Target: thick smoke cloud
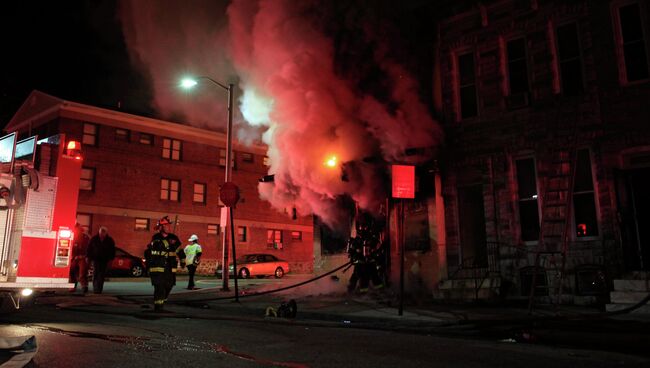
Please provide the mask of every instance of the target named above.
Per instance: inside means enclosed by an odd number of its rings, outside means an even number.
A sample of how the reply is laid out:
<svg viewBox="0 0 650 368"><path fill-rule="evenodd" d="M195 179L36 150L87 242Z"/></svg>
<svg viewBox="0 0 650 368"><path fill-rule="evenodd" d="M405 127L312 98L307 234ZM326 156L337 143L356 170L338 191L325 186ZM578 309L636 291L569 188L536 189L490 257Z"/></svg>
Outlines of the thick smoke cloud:
<svg viewBox="0 0 650 368"><path fill-rule="evenodd" d="M299 214L314 213L334 227L341 226L347 215L339 199L350 196L362 208L377 212L388 194L389 184L386 163L405 161L405 149L437 146L441 140L440 126L432 119L428 106L421 99L419 82L396 57L386 31L390 25L376 12L371 14L348 1L235 0L227 8L227 26L222 15L225 8L212 2L177 4L174 11L135 1L124 5L125 33L137 59L147 67L152 75L171 75L183 68L203 71L209 75L236 75L242 95L239 100L242 119L252 126L264 131L262 139L269 147L270 173L275 175L275 183L259 183L260 195L278 209L295 207ZM199 112L195 101L182 100L180 105L177 91L170 99L169 87L156 82L156 106L166 115L182 113L192 122L204 124L225 113L207 110ZM162 51L156 30L167 19L168 38ZM211 99L206 105L215 105L213 94L201 93L202 97ZM429 158L422 155L408 157L412 162ZM171 59L167 58L171 47L174 51ZM224 54L224 45L228 45L228 55Z"/></svg>

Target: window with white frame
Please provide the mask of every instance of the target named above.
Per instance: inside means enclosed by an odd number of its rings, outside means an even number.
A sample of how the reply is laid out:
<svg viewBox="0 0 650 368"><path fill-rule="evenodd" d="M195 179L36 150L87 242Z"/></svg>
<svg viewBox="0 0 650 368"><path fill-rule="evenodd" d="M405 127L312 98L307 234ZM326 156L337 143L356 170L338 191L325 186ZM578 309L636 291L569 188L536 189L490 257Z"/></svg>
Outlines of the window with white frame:
<svg viewBox="0 0 650 368"><path fill-rule="evenodd" d="M583 75L583 71L578 31L578 27L576 23L570 23L558 27L556 31L558 67L559 71L560 83L562 93L568 96L574 96L582 93L584 88Z"/></svg>
<svg viewBox="0 0 650 368"><path fill-rule="evenodd" d="M96 124L88 123L84 123L83 126L83 131L82 142L84 145L95 146L97 145L98 126Z"/></svg>
<svg viewBox="0 0 650 368"><path fill-rule="evenodd" d="M639 2L631 2L627 1L614 9L614 16L617 53L619 60L619 67L622 83L628 83L647 79L650 77L649 73L648 54L646 39L647 39L644 30L643 14L644 10Z"/></svg>
<svg viewBox="0 0 650 368"><path fill-rule="evenodd" d="M153 134L141 133L139 135L139 143L147 145L153 145Z"/></svg>
<svg viewBox="0 0 650 368"><path fill-rule="evenodd" d="M219 149L219 165L225 167L226 161L226 149ZM235 166L235 155L233 150L231 160L231 168L234 168Z"/></svg>
<svg viewBox="0 0 650 368"><path fill-rule="evenodd" d="M219 229L219 225L217 224L207 224L207 234L210 235L218 235L220 231Z"/></svg>
<svg viewBox="0 0 650 368"><path fill-rule="evenodd" d="M594 186L590 153L589 149L582 149L577 152L573 195L574 217L576 233L575 234L577 238L598 236L599 233L598 228L597 213Z"/></svg>
<svg viewBox="0 0 650 368"><path fill-rule="evenodd" d="M174 160L180 160L181 156L182 142L179 140L171 139L167 138L163 138L162 157L167 159Z"/></svg>
<svg viewBox="0 0 650 368"><path fill-rule="evenodd" d="M180 201L180 181L171 179L161 178L161 186L160 199L178 202Z"/></svg>
<svg viewBox="0 0 650 368"><path fill-rule="evenodd" d="M146 218L135 218L134 229L136 231L149 231L150 223L150 219Z"/></svg>
<svg viewBox="0 0 650 368"><path fill-rule="evenodd" d="M302 241L302 232L300 231L291 231L291 237L293 241Z"/></svg>
<svg viewBox="0 0 650 368"><path fill-rule="evenodd" d="M478 114L478 100L476 84L476 74L474 52L457 55L457 87L459 110L459 118L464 119L477 116Z"/></svg>
<svg viewBox="0 0 650 368"><path fill-rule="evenodd" d="M206 202L206 184L202 183L194 183L193 190L193 201L194 203L198 203L205 204Z"/></svg>
<svg viewBox="0 0 650 368"><path fill-rule="evenodd" d="M80 190L90 191L94 191L95 179L95 168L82 167L81 171L80 182Z"/></svg>
<svg viewBox="0 0 650 368"><path fill-rule="evenodd" d="M516 159L516 175L518 191L518 206L520 223L521 237L523 241L533 241L538 240L540 231L537 181L535 163L533 158Z"/></svg>
<svg viewBox="0 0 650 368"><path fill-rule="evenodd" d="M282 230L276 229L267 229L267 248L280 249L282 248L283 244L282 234Z"/></svg>
<svg viewBox="0 0 650 368"><path fill-rule="evenodd" d="M115 133L115 139L118 141L122 141L129 142L130 140L130 131L126 129L116 128Z"/></svg>

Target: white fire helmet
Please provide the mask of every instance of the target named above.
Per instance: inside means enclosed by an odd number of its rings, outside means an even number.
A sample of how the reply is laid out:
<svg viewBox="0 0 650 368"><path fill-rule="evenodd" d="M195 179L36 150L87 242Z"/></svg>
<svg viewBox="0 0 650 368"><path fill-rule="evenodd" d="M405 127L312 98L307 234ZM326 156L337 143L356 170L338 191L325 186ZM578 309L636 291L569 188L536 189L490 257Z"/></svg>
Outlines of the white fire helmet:
<svg viewBox="0 0 650 368"><path fill-rule="evenodd" d="M188 240L189 241L198 241L199 238L198 237L196 234L192 234Z"/></svg>

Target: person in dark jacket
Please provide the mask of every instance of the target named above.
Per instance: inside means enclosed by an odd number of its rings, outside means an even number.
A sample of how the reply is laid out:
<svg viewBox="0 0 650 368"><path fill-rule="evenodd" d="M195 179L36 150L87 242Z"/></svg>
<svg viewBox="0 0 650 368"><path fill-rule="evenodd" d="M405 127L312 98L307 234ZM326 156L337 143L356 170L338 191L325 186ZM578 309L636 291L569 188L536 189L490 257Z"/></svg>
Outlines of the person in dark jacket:
<svg viewBox="0 0 650 368"><path fill-rule="evenodd" d="M99 228L98 234L92 237L88 246L87 256L94 269L93 274L93 292L96 294L102 294L105 276L108 265L115 257L115 242L108 234L108 229L103 226Z"/></svg>
<svg viewBox="0 0 650 368"><path fill-rule="evenodd" d="M171 222L166 215L157 222L155 229L159 231L152 236L152 240L147 246L145 256L148 267L152 285L154 286L154 311L162 311L164 304L176 282L177 258L180 259L181 267L185 268L185 253L182 248L182 244L179 238L168 230Z"/></svg>
<svg viewBox="0 0 650 368"><path fill-rule="evenodd" d="M89 237L85 232L84 228L78 223L75 224L73 243L71 255L70 282L74 282L74 287L69 291L73 292L76 291L77 283L81 285L82 290L84 294L88 292L88 281L87 277L88 269L87 252L89 241Z"/></svg>

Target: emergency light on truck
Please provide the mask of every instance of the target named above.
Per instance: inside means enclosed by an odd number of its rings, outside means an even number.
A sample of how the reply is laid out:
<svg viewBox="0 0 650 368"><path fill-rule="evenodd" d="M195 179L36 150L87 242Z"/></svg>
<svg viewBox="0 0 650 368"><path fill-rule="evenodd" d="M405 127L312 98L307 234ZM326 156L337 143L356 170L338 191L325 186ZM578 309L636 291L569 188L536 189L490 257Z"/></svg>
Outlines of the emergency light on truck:
<svg viewBox="0 0 650 368"><path fill-rule="evenodd" d="M73 238L73 232L69 228L65 227L60 227L57 233L57 243L55 261L54 265L57 267L67 267L70 262L70 253L71 245Z"/></svg>

